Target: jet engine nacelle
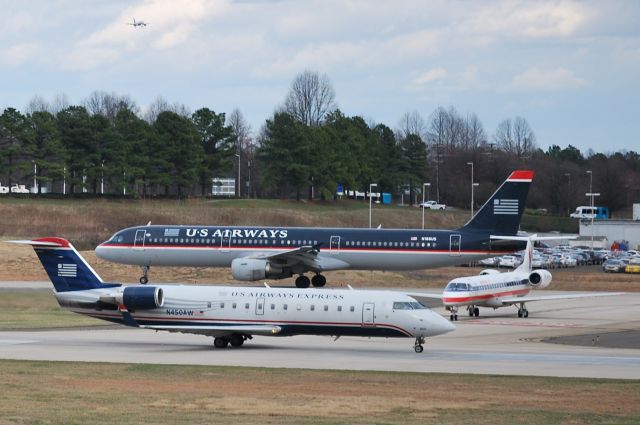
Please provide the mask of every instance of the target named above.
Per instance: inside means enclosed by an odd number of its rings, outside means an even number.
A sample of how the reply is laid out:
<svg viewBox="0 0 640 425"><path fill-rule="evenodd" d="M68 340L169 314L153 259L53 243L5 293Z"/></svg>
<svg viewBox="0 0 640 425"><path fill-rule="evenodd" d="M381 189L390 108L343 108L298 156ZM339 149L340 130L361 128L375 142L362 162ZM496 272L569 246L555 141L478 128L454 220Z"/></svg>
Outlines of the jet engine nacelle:
<svg viewBox="0 0 640 425"><path fill-rule="evenodd" d="M132 311L139 310L155 309L163 306L164 302L163 289L158 287L136 286L132 286L128 287L125 287L121 295L121 299L117 299L118 302L123 304L127 309Z"/></svg>
<svg viewBox="0 0 640 425"><path fill-rule="evenodd" d="M501 273L497 270L493 269L484 269L478 274L481 275L488 275L499 274Z"/></svg>
<svg viewBox="0 0 640 425"><path fill-rule="evenodd" d="M267 260L243 258L239 258L232 260L231 269L234 279L242 281L254 281L269 278L277 278L283 274L282 268L273 265Z"/></svg>
<svg viewBox="0 0 640 425"><path fill-rule="evenodd" d="M530 273L528 279L530 285L534 288L540 289L545 288L550 284L552 280L552 276L550 272L546 270L540 269L539 270L535 270Z"/></svg>

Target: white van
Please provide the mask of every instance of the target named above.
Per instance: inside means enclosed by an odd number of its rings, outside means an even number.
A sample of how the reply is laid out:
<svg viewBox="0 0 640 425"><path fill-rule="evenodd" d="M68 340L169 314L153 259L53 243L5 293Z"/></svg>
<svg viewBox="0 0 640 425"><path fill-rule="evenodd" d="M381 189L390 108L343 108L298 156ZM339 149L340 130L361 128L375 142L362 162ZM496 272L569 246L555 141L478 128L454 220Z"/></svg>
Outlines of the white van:
<svg viewBox="0 0 640 425"><path fill-rule="evenodd" d="M605 219L609 218L609 212L608 208L604 207L594 206L595 207L587 206L578 206L574 213L570 214L570 218L589 219L595 218L598 219Z"/></svg>

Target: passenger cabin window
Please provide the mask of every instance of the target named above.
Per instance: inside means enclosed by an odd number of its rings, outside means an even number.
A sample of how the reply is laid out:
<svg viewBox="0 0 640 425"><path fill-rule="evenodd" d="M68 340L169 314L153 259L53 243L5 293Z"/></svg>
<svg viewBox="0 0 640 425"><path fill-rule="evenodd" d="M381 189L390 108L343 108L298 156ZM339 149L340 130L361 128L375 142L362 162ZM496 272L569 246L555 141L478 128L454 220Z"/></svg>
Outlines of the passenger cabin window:
<svg viewBox="0 0 640 425"><path fill-rule="evenodd" d="M275 310L275 304L271 304L270 307L271 310Z"/></svg>
<svg viewBox="0 0 640 425"><path fill-rule="evenodd" d="M313 305L311 305L310 308L311 311L314 311L315 310L315 306Z"/></svg>
<svg viewBox="0 0 640 425"><path fill-rule="evenodd" d="M233 303L232 306L233 309L236 309L237 305L236 303Z"/></svg>
<svg viewBox="0 0 640 425"><path fill-rule="evenodd" d="M325 305L324 307L324 311L328 311L328 305Z"/></svg>
<svg viewBox="0 0 640 425"><path fill-rule="evenodd" d="M354 312L355 311L355 307L353 306L351 306L350 309L351 312Z"/></svg>
<svg viewBox="0 0 640 425"><path fill-rule="evenodd" d="M248 303L245 304L245 309L249 309L250 304Z"/></svg>
<svg viewBox="0 0 640 425"><path fill-rule="evenodd" d="M220 308L223 309L224 309L225 305L225 303L223 302L220 303ZM211 303L208 303L208 307L211 307Z"/></svg>
<svg viewBox="0 0 640 425"><path fill-rule="evenodd" d="M342 306L337 306L337 311L340 312L342 311Z"/></svg>

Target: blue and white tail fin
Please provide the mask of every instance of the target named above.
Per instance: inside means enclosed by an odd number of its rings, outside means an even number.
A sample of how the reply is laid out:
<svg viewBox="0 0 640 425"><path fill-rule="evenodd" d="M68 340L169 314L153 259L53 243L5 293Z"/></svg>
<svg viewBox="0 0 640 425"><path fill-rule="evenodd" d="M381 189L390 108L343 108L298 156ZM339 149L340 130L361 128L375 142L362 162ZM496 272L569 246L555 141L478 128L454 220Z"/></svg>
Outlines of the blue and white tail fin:
<svg viewBox="0 0 640 425"><path fill-rule="evenodd" d="M120 286L119 284L105 284L100 277L68 241L62 238L49 237L30 240L7 241L12 243L27 244L32 246L54 286L56 292L62 292L86 290L100 288L106 288Z"/></svg>
<svg viewBox="0 0 640 425"><path fill-rule="evenodd" d="M465 224L461 230L470 231L481 231L499 235L516 235L518 230L530 187L534 176L534 172L529 170L518 170L512 172L510 175L481 208L477 212L468 223Z"/></svg>

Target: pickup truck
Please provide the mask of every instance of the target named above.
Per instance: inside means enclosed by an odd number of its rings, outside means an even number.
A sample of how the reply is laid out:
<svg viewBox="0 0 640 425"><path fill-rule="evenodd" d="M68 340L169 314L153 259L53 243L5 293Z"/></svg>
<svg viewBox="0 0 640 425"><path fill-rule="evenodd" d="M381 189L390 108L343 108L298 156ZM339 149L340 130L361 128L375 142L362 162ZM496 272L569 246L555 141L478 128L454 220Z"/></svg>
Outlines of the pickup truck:
<svg viewBox="0 0 640 425"><path fill-rule="evenodd" d="M435 201L427 201L420 204L420 207L423 208L434 210L443 210L447 209L445 204L440 204Z"/></svg>

